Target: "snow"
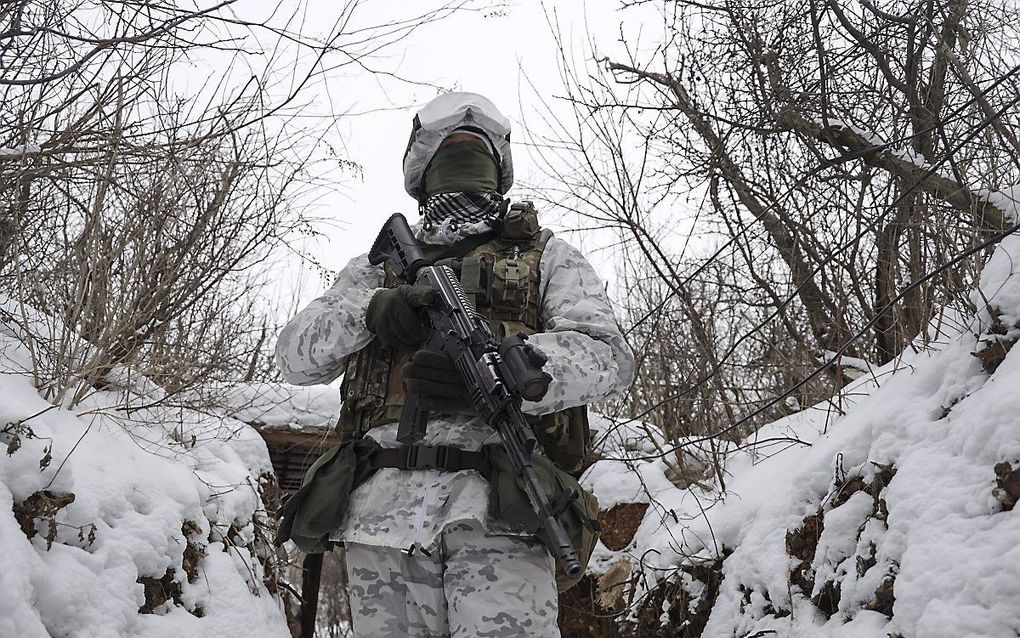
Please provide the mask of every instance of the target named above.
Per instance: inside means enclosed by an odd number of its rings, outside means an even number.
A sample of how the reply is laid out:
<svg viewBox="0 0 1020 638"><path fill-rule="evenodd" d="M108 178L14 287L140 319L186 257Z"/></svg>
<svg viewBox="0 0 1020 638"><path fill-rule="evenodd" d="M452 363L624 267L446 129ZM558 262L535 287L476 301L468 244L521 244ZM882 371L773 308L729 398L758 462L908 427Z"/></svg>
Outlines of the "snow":
<svg viewBox="0 0 1020 638"><path fill-rule="evenodd" d="M16 433L20 447L0 456L0 544L4 549L4 567L0 571L0 636L32 638L50 636L218 636L289 637L281 603L266 587L262 530L266 515L259 489L260 477L271 470L267 449L255 429L233 418L176 407L154 407L125 413L123 390L98 392L71 410L52 406L40 397L30 379L31 362L18 330L9 323L0 334L0 450L9 447ZM74 501L51 516L35 518L36 535L29 539L14 516L14 509L40 490L74 494ZM150 613L138 613L146 601L140 577L162 578L170 568L179 587L181 606L168 601ZM188 546L199 554L196 577L189 579L184 566ZM56 526L51 545L47 540L51 517Z"/></svg>
<svg viewBox="0 0 1020 638"><path fill-rule="evenodd" d="M958 317L938 327L939 343L923 349L917 344L899 360L857 379L839 401L810 408L764 427L743 446L726 454L726 492L712 485L678 488L666 478L669 469L663 459L632 460L670 448L650 437L637 441L648 427L627 423L605 441L602 453L614 460L599 461L581 480L606 506L631 501L651 503L632 545L616 553L598 546L592 568L600 573L622 559L641 567L648 579L637 579L635 601L660 578L681 566L724 555L721 585L703 636L744 636L771 630L782 636L975 636L1016 638L1020 630L1020 510L1006 512L993 496L995 463L1020 461L1020 353L1016 347L990 375L973 354L991 340L1011 340L1020 335L1020 237L1010 236L995 248L971 297L979 311L971 318ZM825 522L810 561L811 592L803 592L790 576L800 562L787 551L787 535L821 510ZM839 493L846 480L859 477L865 485L878 480L883 465L895 468L889 483L875 482L877 498L863 490L841 499ZM830 618L810 600L827 583L839 584L838 604ZM892 616L865 607L877 600L876 593L888 579L893 579ZM988 330L998 320L997 334Z"/></svg>
<svg viewBox="0 0 1020 638"><path fill-rule="evenodd" d="M1019 221L1017 211L1020 210L1020 185L1003 188L1002 190L994 191L978 190L977 194L985 198L994 205L1002 210L1012 214L1012 218L1014 222Z"/></svg>
<svg viewBox="0 0 1020 638"><path fill-rule="evenodd" d="M815 575L815 586L810 595L818 595L827 580L841 581L838 571L843 572L843 561L854 553L858 545L855 531L867 523L872 513L872 497L864 492L857 492L850 497L849 501L842 506L832 510L825 518L825 527L819 539L812 567Z"/></svg>
<svg viewBox="0 0 1020 638"><path fill-rule="evenodd" d="M873 146L880 147L885 147L888 143L877 136L875 132L863 129L836 117L830 116L826 118L816 117L812 117L806 118L810 121L821 127L845 128L866 141Z"/></svg>
<svg viewBox="0 0 1020 638"><path fill-rule="evenodd" d="M332 428L336 423L340 408L340 399L338 389L328 386L300 386L278 383L244 383L219 387L217 394L220 400L234 417L245 422L271 428L285 428L295 430L306 428Z"/></svg>
<svg viewBox="0 0 1020 638"><path fill-rule="evenodd" d="M18 157L33 153L37 153L41 152L41 147L32 143L28 143L11 147L0 147L0 158L7 157Z"/></svg>
<svg viewBox="0 0 1020 638"><path fill-rule="evenodd" d="M650 504L631 545L617 552L597 546L590 568L601 574L622 560L633 564L645 576L634 580L636 602L662 578L675 573L695 604L710 593L703 583L676 568L722 558L722 581L702 636L776 635L813 637L972 636L1016 638L1020 630L1020 510L1006 511L993 494L996 462L1020 463L1020 348L1015 348L991 374L974 354L991 342L1020 338L1020 236L1010 236L995 248L970 298L978 309L973 317L945 316L927 332L938 341L926 346L917 341L901 358L881 368L845 359L866 372L835 398L764 426L742 444L723 448L726 490L712 483L712 469L691 452L702 443L685 439L676 450L654 426L591 415L603 458L581 479L607 510L624 502ZM289 635L280 601L267 589L260 477L271 470L266 446L252 426L296 429L333 426L339 405L335 389L240 383L203 389L213 408L200 411L160 403L128 413L122 409L132 397L161 398L163 389L122 369L113 373L114 389L95 393L72 410L48 404L32 385L27 335L45 338L50 324L36 313L0 297L0 445L12 452L0 455L0 540L5 561L0 573L0 636L217 636L281 637ZM821 512L824 523L807 565L808 592L790 578L802 566L787 548L788 538ZM27 538L13 512L45 489L52 495L74 494L73 502L35 521L36 535ZM139 614L146 601L141 578L162 578L171 568L180 598ZM830 617L811 599L837 584L839 593ZM892 581L891 616L876 608L877 592ZM1020 187L994 194L1005 209L1016 211ZM198 552L196 578L187 577L187 552ZM656 612L668 623L672 612L666 603ZM850 478L869 489L849 490Z"/></svg>
<svg viewBox="0 0 1020 638"><path fill-rule="evenodd" d="M859 378L862 373L868 373L877 366L863 359L844 355L828 350L821 350L815 357L816 361L821 365L826 365L835 362L835 364L844 368L844 372L848 374L851 378Z"/></svg>

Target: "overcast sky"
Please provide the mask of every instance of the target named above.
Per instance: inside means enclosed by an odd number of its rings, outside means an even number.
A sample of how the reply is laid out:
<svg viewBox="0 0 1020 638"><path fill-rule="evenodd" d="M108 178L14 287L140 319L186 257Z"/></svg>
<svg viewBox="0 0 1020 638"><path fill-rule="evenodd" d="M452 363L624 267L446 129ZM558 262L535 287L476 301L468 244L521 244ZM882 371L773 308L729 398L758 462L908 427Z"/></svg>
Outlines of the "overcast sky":
<svg viewBox="0 0 1020 638"><path fill-rule="evenodd" d="M514 161L518 185L535 184L540 178L524 145L524 123L540 129L537 113L542 99L555 105L563 93L557 61L558 54L549 20L557 21L566 43L579 61L590 55L589 42L595 42L601 53L613 52L624 15L633 30L638 17L632 10L620 11L616 0L541 2L537 0L512 0L495 4L493 10L463 12L423 28L385 51L385 58L372 62L376 67L390 69L406 79L453 89L480 93L490 98L513 121ZM350 257L366 252L380 225L391 213L402 212L415 220L416 203L404 192L401 163L415 109L436 95L436 88L387 80L350 68L317 90L316 100L328 100L334 110L382 110L339 120L345 155L361 167L360 173L335 171L341 194L324 190L316 198L315 213L338 224L326 230L328 238L303 246L329 269L340 269ZM377 24L409 11L420 12L440 2L369 2L362 3L354 21L359 25ZM326 28L337 12L333 3L326 0L308 0L307 29ZM287 289L300 279L300 299L306 301L318 295L328 283L307 271L299 278L293 272L280 278ZM611 264L596 251L589 256L604 278L612 279ZM573 235L567 239L579 245L584 239Z"/></svg>

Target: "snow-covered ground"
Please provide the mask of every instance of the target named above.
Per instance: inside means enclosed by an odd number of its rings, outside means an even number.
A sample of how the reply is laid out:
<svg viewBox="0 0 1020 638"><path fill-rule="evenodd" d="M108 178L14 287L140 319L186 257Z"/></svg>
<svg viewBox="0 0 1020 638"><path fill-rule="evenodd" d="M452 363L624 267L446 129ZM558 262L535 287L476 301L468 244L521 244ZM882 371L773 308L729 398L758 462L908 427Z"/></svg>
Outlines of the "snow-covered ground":
<svg viewBox="0 0 1020 638"><path fill-rule="evenodd" d="M269 566L277 559L267 543L266 517L260 482L272 468L264 442L253 428L231 417L161 406L126 412L121 391L98 392L71 410L50 406L32 386L30 357L15 328L6 324L0 332L0 588L0 638L85 637L284 637L290 634ZM272 421L283 417L250 401L251 415Z"/></svg>
<svg viewBox="0 0 1020 638"><path fill-rule="evenodd" d="M634 578L624 598L635 611L663 578L683 582L684 596L673 595L661 607L661 621L675 625L693 617L700 601L709 610L703 636L1015 637L1020 635L1020 508L1012 510L994 495L997 463L1020 465L1020 348L1013 349L996 368L973 354L1017 339L1020 328L1020 237L1011 236L997 246L971 298L979 311L934 347L911 354L855 383L840 409L820 405L769 425L753 437L759 443L728 455L726 490L676 487L663 460L600 461L584 476L605 509L626 502L650 503L631 544L615 553L600 545L593 566L612 583L629 579L630 565L639 565L644 577ZM616 458L652 457L657 449L635 423L617 427L603 420L593 427L614 433L607 438L604 454ZM715 569L714 581L693 566Z"/></svg>
<svg viewBox="0 0 1020 638"><path fill-rule="evenodd" d="M704 636L1020 637L1020 514L1000 488L1004 462L1020 486L1020 350L1005 352L1020 333L1020 237L1012 236L997 246L972 296L977 315L940 325L938 343L857 379L834 404L818 405L766 426L725 458L726 491L705 482L708 468L682 450L683 462L651 428L594 418L605 456L584 477L605 510L627 503L648 503L632 541L620 549L597 548L592 565L635 611L661 599L653 613L677 635L685 621L704 628ZM0 638L61 636L282 637L290 635L272 575L261 480L272 469L263 440L247 423L296 428L330 426L338 409L334 390L252 385L214 389L218 407L202 411L159 406L160 388L126 377L120 388L96 392L72 410L50 406L31 384L32 361L19 330L0 316L0 450L0 617ZM156 406L125 411L124 391L130 392Z"/></svg>

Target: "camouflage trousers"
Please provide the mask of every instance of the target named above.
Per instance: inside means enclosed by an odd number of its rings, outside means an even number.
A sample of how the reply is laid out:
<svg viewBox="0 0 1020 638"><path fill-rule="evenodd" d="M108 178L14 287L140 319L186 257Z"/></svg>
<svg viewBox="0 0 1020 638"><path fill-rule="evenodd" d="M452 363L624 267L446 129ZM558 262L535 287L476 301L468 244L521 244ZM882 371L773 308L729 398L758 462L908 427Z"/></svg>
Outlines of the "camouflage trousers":
<svg viewBox="0 0 1020 638"><path fill-rule="evenodd" d="M433 547L409 553L403 550L352 543L345 545L351 611L355 638L387 638L397 636L415 638L464 638L482 636L493 638L528 636L558 637L557 612L557 593L553 560L542 544L532 537L487 534L480 522L460 521L446 526Z"/></svg>

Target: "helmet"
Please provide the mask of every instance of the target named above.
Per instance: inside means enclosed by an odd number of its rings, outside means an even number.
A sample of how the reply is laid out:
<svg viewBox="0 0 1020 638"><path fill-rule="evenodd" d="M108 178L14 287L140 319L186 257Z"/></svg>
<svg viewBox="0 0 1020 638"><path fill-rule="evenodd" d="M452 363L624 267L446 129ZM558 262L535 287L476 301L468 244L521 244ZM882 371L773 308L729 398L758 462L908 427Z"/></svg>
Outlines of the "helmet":
<svg viewBox="0 0 1020 638"><path fill-rule="evenodd" d="M443 139L456 130L464 130L481 135L487 140L499 167L499 192L504 195L513 184L513 172L510 148L510 121L484 96L466 92L449 92L435 98L418 111L413 121L412 131L403 160L405 190L419 202L424 196L423 183L424 172Z"/></svg>

